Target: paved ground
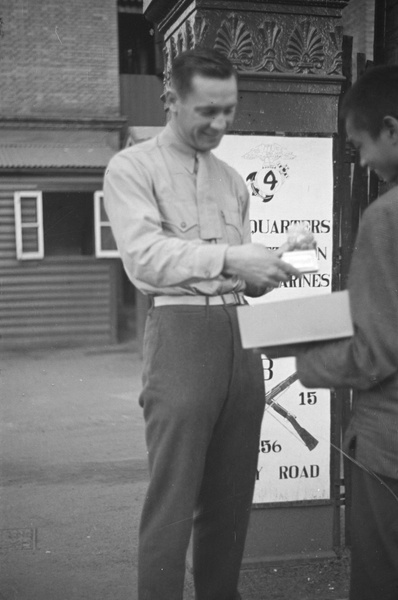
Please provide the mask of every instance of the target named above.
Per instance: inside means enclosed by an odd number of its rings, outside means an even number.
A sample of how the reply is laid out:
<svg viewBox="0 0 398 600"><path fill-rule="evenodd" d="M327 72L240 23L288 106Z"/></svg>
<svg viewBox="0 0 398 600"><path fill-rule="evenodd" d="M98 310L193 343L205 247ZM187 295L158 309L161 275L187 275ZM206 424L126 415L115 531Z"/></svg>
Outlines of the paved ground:
<svg viewBox="0 0 398 600"><path fill-rule="evenodd" d="M9 353L2 358L0 387L1 435L1 472L3 481L0 510L0 600L136 600L137 531L139 516L147 482L146 455L142 417L137 401L140 388L141 361L132 344L115 348ZM251 570L242 573L242 589L244 600L333 600L347 597L348 562L344 559L319 564L282 566ZM192 582L188 573L186 587L186 600L193 600Z"/></svg>

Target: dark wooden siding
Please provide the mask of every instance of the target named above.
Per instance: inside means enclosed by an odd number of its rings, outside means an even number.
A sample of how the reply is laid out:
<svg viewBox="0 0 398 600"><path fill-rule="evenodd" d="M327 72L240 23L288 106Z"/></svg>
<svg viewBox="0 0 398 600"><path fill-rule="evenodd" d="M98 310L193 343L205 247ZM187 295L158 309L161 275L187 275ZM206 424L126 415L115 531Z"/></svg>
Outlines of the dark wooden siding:
<svg viewBox="0 0 398 600"><path fill-rule="evenodd" d="M40 260L17 261L16 257L13 194L15 186L1 186L0 197L0 348L15 348L23 346L52 347L105 344L117 342L116 307L115 261L99 259L92 257L57 257ZM18 189L29 189L28 185L18 185Z"/></svg>
<svg viewBox="0 0 398 600"><path fill-rule="evenodd" d="M0 265L7 261L15 261L16 257L15 224L14 209L14 196L15 186L1 185L0 188ZM30 188L26 186L21 186L18 191L23 191Z"/></svg>
<svg viewBox="0 0 398 600"><path fill-rule="evenodd" d="M116 341L116 329L114 321L115 303L111 263L82 258L69 260L56 259L40 262L32 261L1 268L0 274L1 286L0 300L1 346L10 348L23 345L50 346L108 344Z"/></svg>

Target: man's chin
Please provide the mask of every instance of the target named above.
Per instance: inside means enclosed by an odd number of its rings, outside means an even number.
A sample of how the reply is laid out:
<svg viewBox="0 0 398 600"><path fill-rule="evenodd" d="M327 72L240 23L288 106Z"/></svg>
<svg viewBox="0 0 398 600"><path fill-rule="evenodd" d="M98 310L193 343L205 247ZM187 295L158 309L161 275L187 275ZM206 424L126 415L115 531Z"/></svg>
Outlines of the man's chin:
<svg viewBox="0 0 398 600"><path fill-rule="evenodd" d="M200 149L203 151L208 151L213 149L217 147L220 143L222 138L216 138L214 139L202 140L200 144Z"/></svg>
<svg viewBox="0 0 398 600"><path fill-rule="evenodd" d="M209 148L218 146L224 134L218 133L214 135L205 133L204 132L197 136L197 142L203 146L209 147Z"/></svg>

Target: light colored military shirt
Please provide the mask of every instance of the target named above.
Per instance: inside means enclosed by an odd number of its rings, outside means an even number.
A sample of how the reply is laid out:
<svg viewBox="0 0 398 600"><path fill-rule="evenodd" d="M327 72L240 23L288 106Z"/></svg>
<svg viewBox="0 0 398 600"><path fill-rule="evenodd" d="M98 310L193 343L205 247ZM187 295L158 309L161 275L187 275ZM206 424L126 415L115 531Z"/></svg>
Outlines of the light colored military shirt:
<svg viewBox="0 0 398 600"><path fill-rule="evenodd" d="M228 245L237 245L250 242L249 211L249 195L245 182L235 170L209 152L197 153L178 138L169 123L157 137L121 151L110 160L104 179L104 200L106 210L126 272L136 287L144 293L157 295L162 294L178 295L191 294L214 295L245 290L245 282L235 277L225 277L221 274Z"/></svg>

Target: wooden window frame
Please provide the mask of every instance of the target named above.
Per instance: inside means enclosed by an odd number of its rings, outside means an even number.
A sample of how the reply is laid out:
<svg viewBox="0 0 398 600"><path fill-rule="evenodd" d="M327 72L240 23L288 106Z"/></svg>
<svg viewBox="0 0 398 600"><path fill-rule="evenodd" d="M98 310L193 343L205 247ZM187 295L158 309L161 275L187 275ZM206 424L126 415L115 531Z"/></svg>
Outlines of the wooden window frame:
<svg viewBox="0 0 398 600"><path fill-rule="evenodd" d="M104 196L103 191L95 191L94 194L94 216L95 258L120 258L119 250L103 249L102 246L102 230L103 226L111 228L110 224L108 219L104 220L101 220L101 204Z"/></svg>
<svg viewBox="0 0 398 600"><path fill-rule="evenodd" d="M43 208L42 191L16 191L14 195L15 232L16 240L16 255L18 260L36 260L44 258L44 243L43 220ZM22 212L21 201L25 198L36 199L36 207L37 221L25 223L22 220ZM30 228L37 228L37 241L38 251L24 251L23 246L23 229L27 229Z"/></svg>

